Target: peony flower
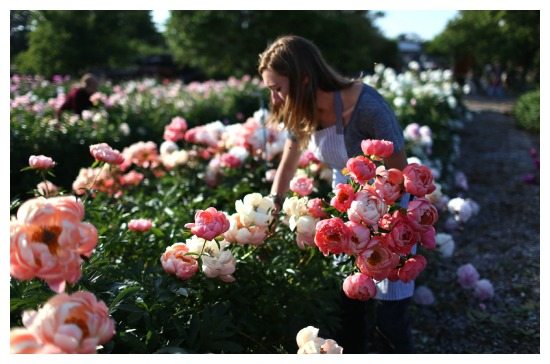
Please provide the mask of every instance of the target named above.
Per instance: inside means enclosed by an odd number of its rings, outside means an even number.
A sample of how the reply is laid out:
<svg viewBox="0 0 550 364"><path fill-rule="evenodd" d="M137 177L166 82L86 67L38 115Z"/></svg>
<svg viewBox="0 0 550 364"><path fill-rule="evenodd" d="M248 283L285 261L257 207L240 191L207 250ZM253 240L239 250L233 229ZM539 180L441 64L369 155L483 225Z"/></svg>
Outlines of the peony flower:
<svg viewBox="0 0 550 364"><path fill-rule="evenodd" d="M205 210L198 210L195 215L195 222L185 224L185 227L190 228L193 234L205 239L210 240L224 233L229 229L230 225L229 221L223 212L218 212L214 207L210 207Z"/></svg>
<svg viewBox="0 0 550 364"><path fill-rule="evenodd" d="M336 217L319 221L316 225L316 231L314 240L315 244L326 257L330 253L337 254L349 251L350 240L352 236L352 232L350 228L344 224L344 223L341 219Z"/></svg>
<svg viewBox="0 0 550 364"><path fill-rule="evenodd" d="M418 304L423 305L432 305L435 301L435 299L433 293L429 287L421 285L423 286L421 286L416 287L416 288L413 295L413 301Z"/></svg>
<svg viewBox="0 0 550 364"><path fill-rule="evenodd" d="M97 230L92 224L80 221L84 218L84 207L81 201L72 196L62 196L49 198L39 197L24 202L20 207L15 218L10 223L10 273L12 277L22 280L28 280L36 277L42 279L56 292L64 291L66 281L73 283L79 280L81 274L80 267L82 260L81 256L90 257L97 243L98 237Z"/></svg>
<svg viewBox="0 0 550 364"><path fill-rule="evenodd" d="M187 241L190 252L201 254L202 268L205 275L210 278L219 278L223 281L229 283L234 281L235 279L232 275L236 268L236 260L228 248L230 244L225 240L220 242L219 247L217 242L213 240L205 240L194 236L192 239L188 239Z"/></svg>
<svg viewBox="0 0 550 364"><path fill-rule="evenodd" d="M424 270L427 264L427 260L421 255L414 255L414 256L406 260L402 267L398 269L397 275L400 280L405 283L409 282L416 279L420 273Z"/></svg>
<svg viewBox="0 0 550 364"><path fill-rule="evenodd" d="M494 289L492 283L487 279L482 279L477 281L474 285L474 296L479 299L483 301L483 300L487 300L493 298L494 294Z"/></svg>
<svg viewBox="0 0 550 364"><path fill-rule="evenodd" d="M403 187L403 183L404 179L401 171L397 169L391 168L388 170L383 166L379 166L376 170L376 179L373 186L376 193L383 199L386 204L391 205L400 198L402 193Z"/></svg>
<svg viewBox="0 0 550 364"><path fill-rule="evenodd" d="M89 147L91 155L97 160L101 161L106 163L119 165L124 162L124 158L122 154L117 150L113 149L106 143L102 143L98 144L94 144Z"/></svg>
<svg viewBox="0 0 550 364"><path fill-rule="evenodd" d="M393 143L389 141L383 140L370 139L366 139L361 142L361 148L364 154L371 157L372 159L380 161L391 156L393 154L394 148Z"/></svg>
<svg viewBox="0 0 550 364"><path fill-rule="evenodd" d="M372 298L376 295L376 286L372 278L366 274L360 273L356 273L349 276L344 280L343 285L343 289L346 296L350 298L359 300L364 301L368 300Z"/></svg>
<svg viewBox="0 0 550 364"><path fill-rule="evenodd" d="M42 155L31 155L29 158L29 166L33 169L46 170L51 168L55 166L56 164L53 160L52 158Z"/></svg>
<svg viewBox="0 0 550 364"><path fill-rule="evenodd" d="M330 200L330 205L334 207L339 211L344 212L351 207L352 201L354 201L356 197L352 185L340 183L335 186L334 190L335 196Z"/></svg>
<svg viewBox="0 0 550 364"><path fill-rule="evenodd" d="M360 156L348 159L346 165L346 169L350 176L351 176L352 180L362 185L366 184L370 179L375 177L376 165L368 158L364 156Z"/></svg>
<svg viewBox="0 0 550 364"><path fill-rule="evenodd" d="M24 328L15 328L10 330L10 354L59 354L64 352L58 347L50 344L43 344L33 333L28 330Z"/></svg>
<svg viewBox="0 0 550 364"><path fill-rule="evenodd" d="M298 333L296 339L299 349L297 354L342 354L343 348L338 345L334 340L330 339L324 339L317 336L319 329L311 326L301 329Z"/></svg>
<svg viewBox="0 0 550 364"><path fill-rule="evenodd" d="M453 239L452 235L444 233L437 233L435 238L436 244L436 246L441 255L446 258L452 256L455 247L455 243Z"/></svg>
<svg viewBox="0 0 550 364"><path fill-rule="evenodd" d="M128 228L130 231L143 232L150 230L153 224L151 220L149 219L131 219L128 224Z"/></svg>
<svg viewBox="0 0 550 364"><path fill-rule="evenodd" d="M399 262L399 255L391 251L384 241L382 237L371 237L371 246L358 255L355 263L361 272L379 281L388 277L395 268Z"/></svg>
<svg viewBox="0 0 550 364"><path fill-rule="evenodd" d="M350 220L359 223L363 223L369 226L376 226L379 220L387 211L388 207L379 195L370 190L361 190L355 195L355 199L350 204L347 213Z"/></svg>
<svg viewBox="0 0 550 364"><path fill-rule="evenodd" d="M434 225L438 219L438 212L435 206L430 203L430 201L425 198L416 198L408 204L407 211L407 217L416 230L423 231Z"/></svg>
<svg viewBox="0 0 550 364"><path fill-rule="evenodd" d="M176 243L166 248L161 257L161 263L164 271L177 277L182 280L186 280L194 276L198 270L198 262L196 256L188 254L189 253L189 249L185 243Z"/></svg>
<svg viewBox="0 0 550 364"><path fill-rule="evenodd" d="M479 280L479 274L474 266L470 263L458 267L457 271L458 281L462 288L473 288Z"/></svg>
<svg viewBox="0 0 550 364"><path fill-rule="evenodd" d="M313 190L313 179L306 176L295 176L290 182L290 190L296 193L301 196L306 196L310 194Z"/></svg>
<svg viewBox="0 0 550 364"><path fill-rule="evenodd" d="M431 193L435 190L435 186L433 182L433 178L432 173L428 167L424 166L414 163L413 163L406 166L403 170L404 182L405 190L413 195L417 197L423 197L427 194Z"/></svg>
<svg viewBox="0 0 550 364"><path fill-rule="evenodd" d="M45 197L52 197L56 195L59 191L59 190L58 186L47 180L41 182L36 186L36 190L37 188L39 194Z"/></svg>
<svg viewBox="0 0 550 364"><path fill-rule="evenodd" d="M57 348L64 353L96 353L97 346L108 342L115 333L115 322L109 315L108 308L103 301L98 300L91 292L79 291L69 295L64 293L58 294L48 300L44 306L37 311L24 311L22 319L24 326L37 340L41 345L51 348Z"/></svg>
<svg viewBox="0 0 550 364"><path fill-rule="evenodd" d="M308 214L309 214L314 217L323 219L329 217L327 213L323 210L324 203L322 199L318 198L313 198L315 199L311 199L307 202Z"/></svg>

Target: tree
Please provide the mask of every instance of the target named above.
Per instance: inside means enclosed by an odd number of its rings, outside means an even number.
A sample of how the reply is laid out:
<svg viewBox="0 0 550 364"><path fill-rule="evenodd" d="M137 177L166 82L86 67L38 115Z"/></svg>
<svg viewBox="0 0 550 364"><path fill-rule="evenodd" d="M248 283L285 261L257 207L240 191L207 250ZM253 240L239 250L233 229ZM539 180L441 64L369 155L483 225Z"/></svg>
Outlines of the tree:
<svg viewBox="0 0 550 364"><path fill-rule="evenodd" d="M443 32L434 38L432 42L428 43L426 48L430 53L447 55L451 57L455 65L459 65L464 62L468 62L473 70L479 75L482 71L483 67L487 64L499 63L509 71L520 69L537 73L540 62L540 11L490 10L488 11L461 11L458 17L450 21Z"/></svg>
<svg viewBox="0 0 550 364"><path fill-rule="evenodd" d="M290 34L300 35L310 39L318 45L329 63L344 74L355 74L364 70L371 70L376 62L395 63L397 52L396 43L385 39L365 11L243 11L172 11L165 34L167 42L176 62L181 65L199 68L210 77L225 77L232 75L255 74L259 55L271 41L275 40L279 35Z"/></svg>
<svg viewBox="0 0 550 364"><path fill-rule="evenodd" d="M11 10L10 13L10 58L13 62L14 56L15 56L28 48L28 36L30 29L31 11L25 10Z"/></svg>
<svg viewBox="0 0 550 364"><path fill-rule="evenodd" d="M29 48L17 57L16 64L20 72L38 73L48 76L57 73L64 73L77 74L93 69L108 67L117 67L129 65L136 57L145 52L164 47L163 37L156 31L149 11L59 11L32 11L32 29L29 36Z"/></svg>

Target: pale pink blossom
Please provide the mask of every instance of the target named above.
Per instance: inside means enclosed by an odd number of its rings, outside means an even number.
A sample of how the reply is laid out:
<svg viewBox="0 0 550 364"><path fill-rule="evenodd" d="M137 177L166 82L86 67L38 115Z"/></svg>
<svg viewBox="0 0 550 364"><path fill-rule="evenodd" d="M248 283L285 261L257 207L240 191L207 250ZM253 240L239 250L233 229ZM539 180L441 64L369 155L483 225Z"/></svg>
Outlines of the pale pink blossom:
<svg viewBox="0 0 550 364"><path fill-rule="evenodd" d="M426 286L422 285L423 286L418 286L415 290L413 296L413 301L418 304L421 305L432 305L435 301L435 299L432 290Z"/></svg>
<svg viewBox="0 0 550 364"><path fill-rule="evenodd" d="M130 231L141 232L146 232L150 230L152 228L153 224L152 220L143 218L139 218L141 219L134 219L130 220L128 224L128 228Z"/></svg>
<svg viewBox="0 0 550 364"><path fill-rule="evenodd" d="M109 315L109 311L104 302L97 299L91 292L79 291L69 295L64 293L58 294L49 299L44 306L37 311L25 311L22 318L23 324L37 339L43 346L50 345L58 348L64 353L96 353L97 346L108 342L115 333L115 322Z"/></svg>
<svg viewBox="0 0 550 364"><path fill-rule="evenodd" d="M313 190L313 179L306 176L295 176L290 182L290 190L297 193L298 195L303 196L308 196Z"/></svg>
<svg viewBox="0 0 550 364"><path fill-rule="evenodd" d="M318 337L318 333L319 329L311 326L302 329L297 333L296 340L299 349L297 353L300 354L342 354L343 348L338 345L334 340L330 339L326 339Z"/></svg>
<svg viewBox="0 0 550 364"><path fill-rule="evenodd" d="M464 288L473 288L479 279L479 274L476 269L470 262L461 266L457 269L458 283Z"/></svg>
<svg viewBox="0 0 550 364"><path fill-rule="evenodd" d="M319 250L326 256L330 253L337 254L349 251L350 240L352 236L352 231L340 218L336 217L319 221L316 225L316 231L314 241Z"/></svg>
<svg viewBox="0 0 550 364"><path fill-rule="evenodd" d="M182 243L176 243L166 248L161 257L161 263L164 271L177 277L182 280L187 280L195 275L199 268L197 257L198 256L189 254L189 250L186 244Z"/></svg>
<svg viewBox="0 0 550 364"><path fill-rule="evenodd" d="M275 169L269 169L271 170L267 170L265 174L265 178L267 182L272 182L274 180L276 173L277 170Z"/></svg>
<svg viewBox="0 0 550 364"><path fill-rule="evenodd" d="M44 344L31 332L27 329L18 327L10 330L10 354L60 354L64 352L56 346L49 344Z"/></svg>
<svg viewBox="0 0 550 364"><path fill-rule="evenodd" d="M474 285L474 296L480 300L488 300L493 298L494 294L494 289L492 283L487 279L479 279Z"/></svg>
<svg viewBox="0 0 550 364"><path fill-rule="evenodd" d="M363 223L369 226L376 226L379 220L387 211L388 207L386 204L378 194L370 190L362 190L356 193L355 198L350 204L347 213L350 220L359 223Z"/></svg>
<svg viewBox="0 0 550 364"><path fill-rule="evenodd" d="M210 240L226 232L229 228L230 224L225 214L216 210L214 207L210 207L205 210L198 210L195 214L195 222L185 224L185 227L190 228L193 234L205 239Z"/></svg>
<svg viewBox="0 0 550 364"><path fill-rule="evenodd" d="M362 185L366 184L370 179L375 177L376 165L368 158L364 156L359 156L357 157L348 159L346 165L346 169L353 181L354 181Z"/></svg>
<svg viewBox="0 0 550 364"><path fill-rule="evenodd" d="M201 254L200 258L202 261L202 269L205 275L210 278L218 278L228 284L236 280L232 275L235 271L236 267L236 260L229 249L230 243L227 241L223 240L219 243L214 240L207 240L194 236L190 239L187 239L186 242L190 252L197 254Z"/></svg>
<svg viewBox="0 0 550 364"><path fill-rule="evenodd" d="M53 160L52 158L42 155L31 155L29 158L29 166L34 169L45 170L49 169L55 166L56 164Z"/></svg>
<svg viewBox="0 0 550 364"><path fill-rule="evenodd" d="M452 236L450 234L442 233L437 233L435 238L437 250L441 253L442 256L446 258L452 256L455 247L455 243Z"/></svg>
<svg viewBox="0 0 550 364"><path fill-rule="evenodd" d="M376 287L374 282L372 278L366 274L360 273L356 273L349 276L344 280L343 285L343 290L347 297L352 299L364 301L368 300L372 298L376 295Z"/></svg>
<svg viewBox="0 0 550 364"><path fill-rule="evenodd" d="M361 148L364 154L371 157L372 159L380 161L391 156L393 154L394 148L393 143L389 141L384 140L370 139L366 139L361 142Z"/></svg>
<svg viewBox="0 0 550 364"><path fill-rule="evenodd" d="M22 204L17 213L17 217L10 222L10 273L12 277L22 280L28 280L36 277L44 280L53 291L60 292L64 290L66 281L74 283L81 277L80 266L82 262L81 256L90 257L97 243L98 237L97 230L92 224L80 221L84 218L84 207L81 201L72 196L62 196L49 198L40 197L29 200Z"/></svg>
<svg viewBox="0 0 550 364"><path fill-rule="evenodd" d="M41 182L36 186L36 190L37 188L39 194L45 197L52 197L58 194L59 190L58 186L47 180Z"/></svg>
<svg viewBox="0 0 550 364"><path fill-rule="evenodd" d="M102 143L98 144L90 145L89 149L91 154L96 160L101 161L106 163L119 165L124 162L124 158L121 153L117 150L112 148L106 143Z"/></svg>
<svg viewBox="0 0 550 364"><path fill-rule="evenodd" d="M416 163L413 163L408 165L403 169L404 183L405 190L413 195L417 197L423 197L428 194L434 191L435 187L431 170L427 167Z"/></svg>
<svg viewBox="0 0 550 364"><path fill-rule="evenodd" d="M173 118L169 124L165 126L163 138L168 141L176 142L180 140L184 139L187 128L187 123L185 119L178 116Z"/></svg>
<svg viewBox="0 0 550 364"><path fill-rule="evenodd" d="M236 168L240 167L242 163L241 159L234 155L229 153L223 153L220 158L220 166L224 168Z"/></svg>
<svg viewBox="0 0 550 364"><path fill-rule="evenodd" d="M122 175L119 177L119 181L122 186L135 186L139 185L144 178L143 174L133 170L131 170L131 171L127 173Z"/></svg>

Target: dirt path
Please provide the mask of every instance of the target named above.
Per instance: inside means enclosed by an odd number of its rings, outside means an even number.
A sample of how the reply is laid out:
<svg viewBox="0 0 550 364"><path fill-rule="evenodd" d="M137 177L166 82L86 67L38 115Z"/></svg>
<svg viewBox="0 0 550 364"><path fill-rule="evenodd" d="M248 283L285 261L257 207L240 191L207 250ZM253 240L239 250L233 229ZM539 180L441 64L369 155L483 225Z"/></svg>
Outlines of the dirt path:
<svg viewBox="0 0 550 364"><path fill-rule="evenodd" d="M474 119L466 125L461 134L461 159L457 167L468 176L469 190L464 192L464 196L474 199L480 206L479 215L467 222L464 230L454 235L456 246L454 255L438 263L427 283L436 295L436 303L431 306L418 306L413 311L416 316L414 329L418 353L540 353L540 188L538 184L525 184L523 176L534 171L529 149L534 148L539 152L539 136L527 133L516 128L510 113L513 101L494 102L482 99L471 99L466 102L467 106L474 114ZM456 283L456 268L467 263L472 263L477 269L481 277L489 279L495 288L495 297L483 304Z"/></svg>

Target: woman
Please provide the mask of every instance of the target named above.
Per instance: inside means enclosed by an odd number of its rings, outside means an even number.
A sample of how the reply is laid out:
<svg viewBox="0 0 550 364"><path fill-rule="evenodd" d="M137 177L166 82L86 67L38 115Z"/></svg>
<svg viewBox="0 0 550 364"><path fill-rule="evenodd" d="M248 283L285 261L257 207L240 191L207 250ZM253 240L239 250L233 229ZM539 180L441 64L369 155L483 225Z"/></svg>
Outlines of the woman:
<svg viewBox="0 0 550 364"><path fill-rule="evenodd" d="M333 186L348 181L341 171L350 157L361 155L361 141L365 139L381 139L392 141L394 145L394 155L384 160L385 168L396 168L401 170L407 165L402 131L392 110L377 91L358 80L346 78L340 75L327 64L317 46L307 39L297 36L283 36L274 41L260 56L258 70L265 85L271 90L271 108L272 122L282 121L289 134L272 186L271 193L276 205L280 209L284 197L289 188L289 183L296 171L302 150L309 144L317 158L333 169ZM385 280L377 284L376 325L382 335L386 339L392 352L406 353L411 352L410 329L406 312L415 283L390 282ZM346 352L362 352L363 339L352 333L358 342L349 344L347 349L345 342L341 343ZM357 322L362 319L362 309L357 312L344 312L344 318L348 313L350 322ZM356 305L361 303L346 301L348 306ZM351 332L344 326L344 333Z"/></svg>

